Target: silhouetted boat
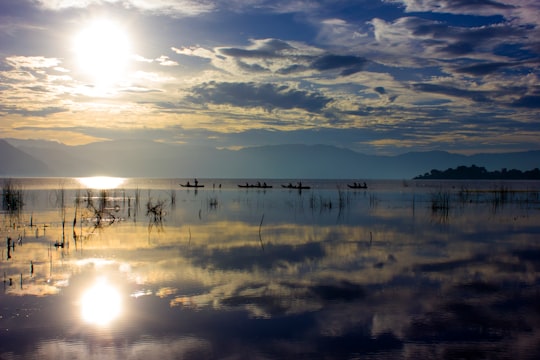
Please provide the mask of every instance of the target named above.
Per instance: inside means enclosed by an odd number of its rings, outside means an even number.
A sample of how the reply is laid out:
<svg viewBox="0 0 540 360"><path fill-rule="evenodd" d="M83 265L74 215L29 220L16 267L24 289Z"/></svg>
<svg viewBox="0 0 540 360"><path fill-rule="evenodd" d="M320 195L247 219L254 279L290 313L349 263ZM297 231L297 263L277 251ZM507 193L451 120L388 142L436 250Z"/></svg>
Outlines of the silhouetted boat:
<svg viewBox="0 0 540 360"><path fill-rule="evenodd" d="M243 188L259 188L263 189L272 188L272 185L262 184L238 184L238 187Z"/></svg>
<svg viewBox="0 0 540 360"><path fill-rule="evenodd" d="M367 189L367 184L364 182L363 184L359 184L355 183L351 185L352 184L347 184L348 187L352 189Z"/></svg>
<svg viewBox="0 0 540 360"><path fill-rule="evenodd" d="M305 189L309 189L312 187L308 186L305 186L300 184L298 185L291 185L293 184L283 185L284 184L280 185L284 188L291 189L296 189L300 190Z"/></svg>
<svg viewBox="0 0 540 360"><path fill-rule="evenodd" d="M194 188L200 188L205 186L203 185L201 185L197 184L197 185L186 183L188 184L181 184L179 185L183 187Z"/></svg>
<svg viewBox="0 0 540 360"><path fill-rule="evenodd" d="M184 184L180 184L180 186L185 187L193 187L195 188L204 187L204 185L199 184L199 182L196 178L193 184L188 183L190 182L188 180L188 182Z"/></svg>

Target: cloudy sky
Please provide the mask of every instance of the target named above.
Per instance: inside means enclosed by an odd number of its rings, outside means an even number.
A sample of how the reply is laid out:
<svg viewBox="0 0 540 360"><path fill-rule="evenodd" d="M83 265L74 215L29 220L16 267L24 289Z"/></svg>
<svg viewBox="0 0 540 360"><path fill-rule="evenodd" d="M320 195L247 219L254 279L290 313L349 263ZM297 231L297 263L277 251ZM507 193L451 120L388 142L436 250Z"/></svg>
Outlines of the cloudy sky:
<svg viewBox="0 0 540 360"><path fill-rule="evenodd" d="M171 143L206 145L234 149L248 146L293 143L337 145L365 153L397 154L409 151L440 150L465 153L512 151L540 149L540 60L540 2L534 0L119 0L1 0L0 5L0 127L2 138L55 140L70 145L117 139L145 139Z"/></svg>

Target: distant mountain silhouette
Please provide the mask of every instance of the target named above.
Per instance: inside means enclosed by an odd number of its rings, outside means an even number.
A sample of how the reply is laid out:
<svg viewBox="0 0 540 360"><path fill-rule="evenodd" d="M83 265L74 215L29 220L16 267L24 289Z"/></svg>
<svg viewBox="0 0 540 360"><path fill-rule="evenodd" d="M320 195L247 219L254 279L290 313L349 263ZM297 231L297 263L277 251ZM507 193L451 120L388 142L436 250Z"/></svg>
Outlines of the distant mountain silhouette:
<svg viewBox="0 0 540 360"><path fill-rule="evenodd" d="M22 177L26 176L30 176L38 174L41 176L46 176L50 175L50 170L45 163L11 145L4 140L0 139L0 176L18 176Z"/></svg>
<svg viewBox="0 0 540 360"><path fill-rule="evenodd" d="M319 178L367 179L371 178L408 179L436 168L447 168L477 164L492 170L511 168L526 170L539 167L540 151L498 154L482 154L467 156L438 151L428 152L411 152L396 156L380 156L363 154L347 149L323 145L283 145L252 147L239 150L222 150L201 146L175 145L139 140L108 141L79 146L69 146L55 142L8 139L0 142L1 160L0 176L82 176L103 175L127 177L238 178Z"/></svg>

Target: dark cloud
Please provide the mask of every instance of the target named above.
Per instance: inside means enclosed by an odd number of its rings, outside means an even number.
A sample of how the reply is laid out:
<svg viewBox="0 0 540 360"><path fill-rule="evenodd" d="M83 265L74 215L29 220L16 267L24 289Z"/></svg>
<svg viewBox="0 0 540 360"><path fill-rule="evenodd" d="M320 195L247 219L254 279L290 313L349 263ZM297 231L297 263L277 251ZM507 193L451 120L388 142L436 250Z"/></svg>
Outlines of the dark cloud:
<svg viewBox="0 0 540 360"><path fill-rule="evenodd" d="M512 103L512 106L516 107L525 108L529 108L540 109L540 95L527 95L529 96L524 96L522 97L518 100Z"/></svg>
<svg viewBox="0 0 540 360"><path fill-rule="evenodd" d="M287 42L280 40L274 39L270 39L263 42L261 46L255 49L231 48L223 48L219 49L219 52L225 55L233 57L246 58L259 58L280 57L284 55L281 52L285 50L289 50L294 49Z"/></svg>
<svg viewBox="0 0 540 360"><path fill-rule="evenodd" d="M0 106L0 113L4 112L12 114L18 114L22 116L29 117L35 117L33 116L41 117L45 117L53 114L66 112L70 110L65 108L59 107L46 107L39 109L25 109L8 106Z"/></svg>
<svg viewBox="0 0 540 360"><path fill-rule="evenodd" d="M496 1L490 0L454 0L445 2L446 8L458 10L459 9L468 9L477 10L480 8L488 8L501 10L506 9L511 9L515 7L512 5L504 4Z"/></svg>
<svg viewBox="0 0 540 360"><path fill-rule="evenodd" d="M512 65L511 63L503 62L494 62L490 63L485 63L472 65L458 68L456 71L461 73L465 73L473 75L486 75L497 71L501 69Z"/></svg>
<svg viewBox="0 0 540 360"><path fill-rule="evenodd" d="M348 55L325 55L318 58L312 62L311 67L314 69L321 71L329 70L342 69L339 75L345 76L353 74L362 71L365 66L367 62L366 58Z"/></svg>
<svg viewBox="0 0 540 360"><path fill-rule="evenodd" d="M459 41L455 43L448 44L444 47L440 49L443 52L453 55L460 56L468 54L473 52L474 50L474 46L472 43L463 41Z"/></svg>
<svg viewBox="0 0 540 360"><path fill-rule="evenodd" d="M386 92L385 88L383 87L378 87L374 88L375 91L380 94L385 94Z"/></svg>
<svg viewBox="0 0 540 360"><path fill-rule="evenodd" d="M331 99L317 92L311 92L295 89L285 85L246 83L225 83L209 82L196 86L191 89L192 95L187 97L187 100L197 103L226 104L241 107L261 107L270 110L277 108L286 109L300 108L312 112L320 112L331 100Z"/></svg>
<svg viewBox="0 0 540 360"><path fill-rule="evenodd" d="M238 66L243 69L250 72L264 72L269 71L268 69L258 64L249 64L242 61L237 61Z"/></svg>
<svg viewBox="0 0 540 360"><path fill-rule="evenodd" d="M276 72L283 75L291 74L304 71L308 69L308 66L296 64L279 70Z"/></svg>
<svg viewBox="0 0 540 360"><path fill-rule="evenodd" d="M433 84L423 83L417 83L412 85L413 90L423 92L436 93L455 97L466 98L473 100L477 102L483 102L488 101L487 92L477 91L465 90L450 86L446 85Z"/></svg>

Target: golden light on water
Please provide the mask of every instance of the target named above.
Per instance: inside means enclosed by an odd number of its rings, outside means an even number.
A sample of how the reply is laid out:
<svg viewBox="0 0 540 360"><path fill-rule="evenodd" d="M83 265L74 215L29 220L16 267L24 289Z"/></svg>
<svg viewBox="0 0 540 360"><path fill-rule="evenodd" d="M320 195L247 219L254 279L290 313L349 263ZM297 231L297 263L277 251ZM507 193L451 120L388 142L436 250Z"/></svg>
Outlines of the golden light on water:
<svg viewBox="0 0 540 360"><path fill-rule="evenodd" d="M96 176L94 177L89 177L77 178L78 181L84 186L88 188L97 189L114 189L118 187L124 183L125 178L112 177L102 176Z"/></svg>
<svg viewBox="0 0 540 360"><path fill-rule="evenodd" d="M84 322L100 326L105 326L109 324L120 316L122 312L122 300L119 291L104 278L100 278L88 289L84 292L81 298L81 316Z"/></svg>

